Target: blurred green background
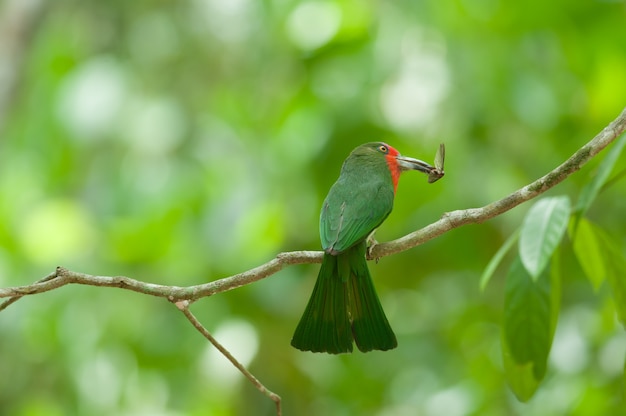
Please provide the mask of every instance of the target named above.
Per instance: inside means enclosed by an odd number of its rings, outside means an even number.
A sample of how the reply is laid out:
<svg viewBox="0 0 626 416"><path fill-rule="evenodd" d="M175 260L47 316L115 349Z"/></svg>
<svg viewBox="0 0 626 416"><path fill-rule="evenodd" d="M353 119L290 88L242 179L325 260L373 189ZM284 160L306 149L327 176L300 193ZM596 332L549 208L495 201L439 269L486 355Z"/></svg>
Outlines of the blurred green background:
<svg viewBox="0 0 626 416"><path fill-rule="evenodd" d="M394 211L376 235L380 242L396 238L437 220L445 211L481 206L502 197L553 169L619 114L626 102L626 7L624 1L394 1L190 0L186 1L3 0L0 10L0 287L29 284L61 266L91 274L125 275L144 281L178 286L199 284L247 270L284 251L319 249L318 222L320 205L349 151L365 141L385 140L407 155L431 161L440 142L447 143L446 178L430 186L423 175L407 173L399 187ZM527 204L486 223L459 228L424 245L369 265L381 299L400 344L391 352L332 356L299 352L288 345L317 277L318 265L292 266L260 282L197 302L192 308L209 330L269 388L282 396L286 415L585 415L606 413L621 405L626 338L604 286L596 294L567 251L562 309L546 377L536 396L526 404L518 403L504 381L500 348L504 274L497 275L483 293L478 288L479 274L504 240L519 226ZM174 306L164 300L115 289L71 286L24 299L0 313L0 415L271 415L275 408L192 328ZM626 181L620 180L603 192L588 217L626 242ZM599 164L602 155L550 193L575 197Z"/></svg>

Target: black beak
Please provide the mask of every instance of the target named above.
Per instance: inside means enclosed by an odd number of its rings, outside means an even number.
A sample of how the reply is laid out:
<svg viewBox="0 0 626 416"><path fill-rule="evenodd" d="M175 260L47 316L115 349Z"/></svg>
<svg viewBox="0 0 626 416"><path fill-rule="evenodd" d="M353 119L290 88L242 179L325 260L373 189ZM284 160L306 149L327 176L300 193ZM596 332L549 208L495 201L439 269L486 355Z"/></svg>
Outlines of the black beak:
<svg viewBox="0 0 626 416"><path fill-rule="evenodd" d="M403 156L399 155L396 158L399 167L404 170L416 170L424 173L429 174L437 168L421 160Z"/></svg>

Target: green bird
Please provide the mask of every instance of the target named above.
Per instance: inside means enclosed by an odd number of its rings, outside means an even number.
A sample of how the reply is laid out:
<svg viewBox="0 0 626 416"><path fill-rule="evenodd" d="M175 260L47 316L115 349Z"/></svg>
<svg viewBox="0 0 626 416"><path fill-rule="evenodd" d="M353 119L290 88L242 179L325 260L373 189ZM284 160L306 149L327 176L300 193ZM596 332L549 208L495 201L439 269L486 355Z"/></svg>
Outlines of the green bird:
<svg viewBox="0 0 626 416"><path fill-rule="evenodd" d="M317 280L311 297L291 341L292 346L303 351L322 352L333 354L353 352L353 340L362 352L374 350L388 350L397 347L397 341L384 312L375 290L366 260L367 239L391 213L400 173L407 170L416 170L429 174L429 179L443 177L443 171L417 159L401 156L397 150L382 142L365 143L354 149L343 163L339 178L331 188L322 206L320 218L320 233L324 256Z"/></svg>

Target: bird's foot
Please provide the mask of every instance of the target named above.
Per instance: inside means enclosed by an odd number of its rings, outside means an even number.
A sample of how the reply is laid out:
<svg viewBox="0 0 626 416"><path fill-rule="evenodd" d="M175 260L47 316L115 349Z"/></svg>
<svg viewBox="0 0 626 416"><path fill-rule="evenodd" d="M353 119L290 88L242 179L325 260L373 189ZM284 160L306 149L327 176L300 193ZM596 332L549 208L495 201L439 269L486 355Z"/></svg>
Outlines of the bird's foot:
<svg viewBox="0 0 626 416"><path fill-rule="evenodd" d="M373 230L367 238L367 248L366 255L368 259L374 259L377 264L379 260L379 258L378 257L374 258L372 256L373 249L378 245L378 241L375 239L375 235L374 235L376 230Z"/></svg>

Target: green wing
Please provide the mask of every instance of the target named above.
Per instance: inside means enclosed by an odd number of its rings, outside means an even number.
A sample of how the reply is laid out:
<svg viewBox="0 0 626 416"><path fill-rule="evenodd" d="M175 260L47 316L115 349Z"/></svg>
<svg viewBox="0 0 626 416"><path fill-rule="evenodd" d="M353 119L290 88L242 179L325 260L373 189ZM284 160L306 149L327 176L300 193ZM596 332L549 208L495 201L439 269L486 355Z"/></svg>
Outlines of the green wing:
<svg viewBox="0 0 626 416"><path fill-rule="evenodd" d="M322 208L320 220L320 234L323 249L328 253L337 254L364 240L367 236L383 222L392 210L394 194L392 185L383 180L365 181L356 184L347 182L340 178L331 188Z"/></svg>

